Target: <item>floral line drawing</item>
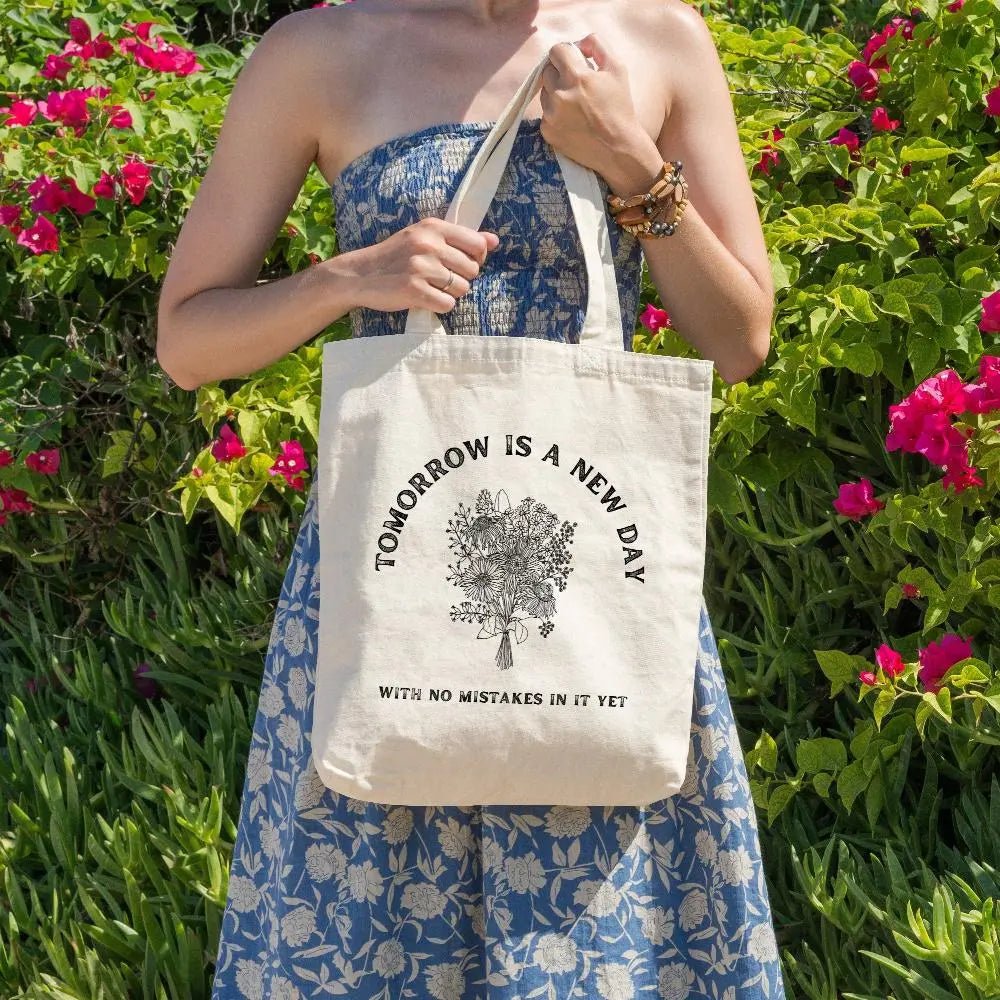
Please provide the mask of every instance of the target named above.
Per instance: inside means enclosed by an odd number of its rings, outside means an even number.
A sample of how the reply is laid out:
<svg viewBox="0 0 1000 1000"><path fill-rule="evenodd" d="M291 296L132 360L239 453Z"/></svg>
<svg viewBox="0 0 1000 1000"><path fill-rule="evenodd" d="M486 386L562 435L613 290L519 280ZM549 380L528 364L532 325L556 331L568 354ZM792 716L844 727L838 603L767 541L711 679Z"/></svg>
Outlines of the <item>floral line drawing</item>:
<svg viewBox="0 0 1000 1000"><path fill-rule="evenodd" d="M556 610L555 590L564 591L572 568L570 550L577 523L559 519L545 504L527 496L512 508L507 493L501 489L493 496L485 489L478 494L474 509L460 502L448 525L449 546L457 557L446 578L464 591L466 599L450 608L451 620L481 625L477 638L501 637L495 661L501 671L513 666L511 633L519 644L528 638L527 620L540 619L539 632L544 639L552 632Z"/></svg>

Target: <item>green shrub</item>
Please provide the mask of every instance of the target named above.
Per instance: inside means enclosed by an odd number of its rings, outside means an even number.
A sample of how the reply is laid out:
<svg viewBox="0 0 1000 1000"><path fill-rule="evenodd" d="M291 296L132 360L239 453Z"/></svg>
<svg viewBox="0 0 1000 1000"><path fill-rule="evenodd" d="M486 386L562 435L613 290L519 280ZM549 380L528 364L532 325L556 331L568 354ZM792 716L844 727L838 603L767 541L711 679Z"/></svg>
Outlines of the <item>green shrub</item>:
<svg viewBox="0 0 1000 1000"><path fill-rule="evenodd" d="M911 12L899 5L705 3L729 77L778 289L772 356L749 382L718 386L712 440L710 548L706 590L734 705L744 729L789 997L998 997L996 915L1000 797L995 760L998 731L997 413L950 412L947 423L971 430L969 458L977 471L949 487L929 455L886 447L891 411L929 377L981 382L994 348L1000 170L995 95L1000 6L993 0L929 4L885 41L886 72L865 48L869 32ZM7 709L0 755L0 985L16 996L207 995L263 655L306 484L281 474L283 448L315 454L321 342L349 334L345 320L254 376L181 393L155 365L150 319L174 233L206 167L233 80L253 41L224 31L259 30L271 7L188 4L175 13L198 40L196 72L182 52L175 71L141 65L134 48L70 66L65 82L37 74L66 39L69 12L55 6L0 9L0 90L28 98L88 84L110 88L86 104L92 117L80 130L38 117L20 130L0 127L0 205L19 204L25 230L40 213L58 233L58 250L35 255L0 216L0 456L0 487L8 515L0 530L0 694ZM263 278L276 277L337 251L331 204L324 180L312 174L266 259ZM163 13L112 2L84 15L90 35L190 44ZM689 354L646 275L636 350ZM44 173L81 191L44 189L63 206L29 214L30 184Z"/></svg>

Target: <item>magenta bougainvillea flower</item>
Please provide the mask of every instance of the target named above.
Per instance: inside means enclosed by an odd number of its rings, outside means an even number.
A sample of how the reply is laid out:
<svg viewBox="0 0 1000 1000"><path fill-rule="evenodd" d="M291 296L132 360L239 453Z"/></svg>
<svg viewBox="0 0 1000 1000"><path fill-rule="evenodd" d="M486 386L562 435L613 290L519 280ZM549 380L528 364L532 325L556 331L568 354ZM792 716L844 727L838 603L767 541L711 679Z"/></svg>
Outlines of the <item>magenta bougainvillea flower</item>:
<svg viewBox="0 0 1000 1000"><path fill-rule="evenodd" d="M910 583L904 583L900 586L904 596L911 599L921 596L921 591L917 585Z"/></svg>
<svg viewBox="0 0 1000 1000"><path fill-rule="evenodd" d="M989 116L1000 116L1000 84L996 84L985 96L985 105L983 113Z"/></svg>
<svg viewBox="0 0 1000 1000"><path fill-rule="evenodd" d="M74 178L67 176L58 181L42 173L29 184L27 190L33 197L29 204L30 210L36 212L48 212L53 213L64 207L68 207L79 214L86 214L93 210L96 204L95 199L79 189Z"/></svg>
<svg viewBox="0 0 1000 1000"><path fill-rule="evenodd" d="M978 325L979 332L988 333L1000 333L1000 289L981 299L982 315Z"/></svg>
<svg viewBox="0 0 1000 1000"><path fill-rule="evenodd" d="M905 664L900 653L892 649L887 643L882 643L875 651L875 657L878 667L882 669L887 676L895 677L902 673L905 669Z"/></svg>
<svg viewBox="0 0 1000 1000"><path fill-rule="evenodd" d="M877 683L877 679L875 673L868 671L861 671L858 676L859 680L864 684L871 686L873 686Z"/></svg>
<svg viewBox="0 0 1000 1000"><path fill-rule="evenodd" d="M58 473L61 461L61 454L59 448L49 448L29 453L25 458L25 466L35 472L48 475L54 475Z"/></svg>
<svg viewBox="0 0 1000 1000"><path fill-rule="evenodd" d="M760 159L755 165L758 170L766 175L769 175L771 166L775 165L779 162L780 152L773 144L783 138L785 134L780 128L775 127L767 132L763 135L767 141L762 151Z"/></svg>
<svg viewBox="0 0 1000 1000"><path fill-rule="evenodd" d="M137 695L145 700L161 697L162 691L157 681L144 675L153 668L148 662L143 661L137 665L132 674L134 688Z"/></svg>
<svg viewBox="0 0 1000 1000"><path fill-rule="evenodd" d="M893 119L889 118L887 108L879 106L873 110L871 116L871 122L874 131L893 131L898 128L901 122L900 119Z"/></svg>
<svg viewBox="0 0 1000 1000"><path fill-rule="evenodd" d="M118 48L124 54L130 54L140 66L160 72L184 76L189 75L205 67L198 62L194 51L168 42L160 35L150 36L150 29L158 22L146 21L134 26L134 34L118 40Z"/></svg>
<svg viewBox="0 0 1000 1000"><path fill-rule="evenodd" d="M664 309L655 306L650 302L642 312L639 317L640 323L648 329L655 331L670 325L670 318L668 312Z"/></svg>
<svg viewBox="0 0 1000 1000"><path fill-rule="evenodd" d="M34 512L34 507L26 492L15 487L0 487L0 527L7 523L7 515L13 513L22 513L29 514Z"/></svg>
<svg viewBox="0 0 1000 1000"><path fill-rule="evenodd" d="M59 247L59 237L58 230L50 220L44 216L37 216L33 224L20 230L17 235L16 240L17 244L24 246L37 255L46 252L56 252Z"/></svg>
<svg viewBox="0 0 1000 1000"><path fill-rule="evenodd" d="M283 475L286 481L293 489L302 490L304 485L301 473L309 468L308 461L300 442L296 440L280 441L281 453L269 470L269 475Z"/></svg>
<svg viewBox="0 0 1000 1000"><path fill-rule="evenodd" d="M854 520L858 520L879 510L885 506L884 502L874 497L873 492L873 485L868 477L863 477L860 481L852 483L844 483L840 486L837 497L832 503L837 512Z"/></svg>
<svg viewBox="0 0 1000 1000"><path fill-rule="evenodd" d="M853 155L858 150L860 143L858 135L848 128L842 127L835 136L831 137L828 142L835 145L839 144L846 146Z"/></svg>
<svg viewBox="0 0 1000 1000"><path fill-rule="evenodd" d="M972 655L971 636L963 637L955 633L947 633L918 651L919 664L918 677L927 691L935 692L940 689L942 678L954 664Z"/></svg>
<svg viewBox="0 0 1000 1000"><path fill-rule="evenodd" d="M930 461L943 467L946 471L941 481L946 488L950 486L959 492L970 487L984 485L969 461L968 439L974 433L972 428L961 430L952 423L952 416L973 412L990 412L1000 408L1000 357L985 354L980 359L980 381L965 383L953 369L946 369L926 379L900 402L889 407L890 429L885 440L886 450L900 450L922 454Z"/></svg>
<svg viewBox="0 0 1000 1000"><path fill-rule="evenodd" d="M238 436L228 424L223 424L218 437L213 443L211 451L214 458L220 462L226 462L246 455L246 450Z"/></svg>

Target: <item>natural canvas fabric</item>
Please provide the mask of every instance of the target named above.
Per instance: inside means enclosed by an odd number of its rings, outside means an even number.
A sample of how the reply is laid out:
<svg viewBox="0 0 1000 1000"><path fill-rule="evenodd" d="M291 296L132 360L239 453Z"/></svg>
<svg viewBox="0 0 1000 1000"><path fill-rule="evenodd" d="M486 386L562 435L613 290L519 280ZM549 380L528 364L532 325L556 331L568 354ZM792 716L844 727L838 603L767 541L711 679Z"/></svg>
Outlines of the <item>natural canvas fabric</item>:
<svg viewBox="0 0 1000 1000"><path fill-rule="evenodd" d="M527 337L448 337L436 313L410 309L404 335L329 342L324 345L318 467L318 511L322 589L311 741L316 770L328 787L361 800L399 804L645 804L677 793L686 773L704 568L708 445L713 362L636 354L621 350L622 321L604 203L594 172L556 152L581 240L588 277L587 311L578 345ZM499 185L524 109L538 88L547 57L528 76L477 152L445 218L478 229Z"/></svg>

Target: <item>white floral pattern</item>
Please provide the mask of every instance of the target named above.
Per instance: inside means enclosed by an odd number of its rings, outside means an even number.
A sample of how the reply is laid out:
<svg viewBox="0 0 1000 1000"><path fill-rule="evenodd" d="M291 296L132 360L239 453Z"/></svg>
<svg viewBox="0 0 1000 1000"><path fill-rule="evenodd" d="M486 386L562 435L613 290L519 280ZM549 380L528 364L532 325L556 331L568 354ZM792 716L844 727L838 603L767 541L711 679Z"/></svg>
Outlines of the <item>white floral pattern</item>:
<svg viewBox="0 0 1000 1000"><path fill-rule="evenodd" d="M785 996L746 769L707 610L703 601L688 768L679 794L644 807L497 806L417 807L371 803L343 796L324 786L313 765L309 740L320 591L314 480L279 597L249 753L212 995L213 1000L349 996L358 1000L403 997L442 1000L518 1000L530 996L554 998L753 1000ZM582 255L556 159L532 120L524 121L508 170L482 227L500 233L501 242L470 294L441 318L451 333L517 334L571 340L582 323L585 301ZM442 212L490 124L437 125L382 143L351 163L334 184L341 250L371 243L422 214ZM612 225L628 351L639 294L639 242ZM353 312L355 336L401 333L406 313Z"/></svg>

